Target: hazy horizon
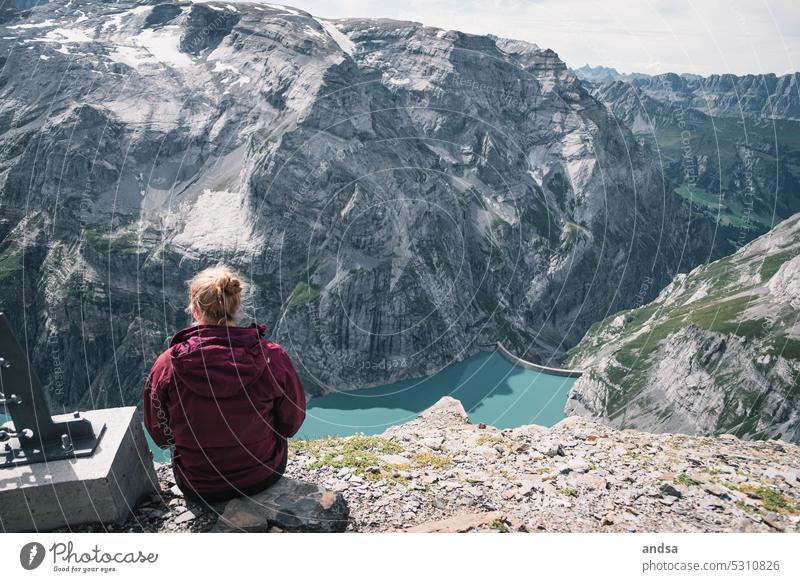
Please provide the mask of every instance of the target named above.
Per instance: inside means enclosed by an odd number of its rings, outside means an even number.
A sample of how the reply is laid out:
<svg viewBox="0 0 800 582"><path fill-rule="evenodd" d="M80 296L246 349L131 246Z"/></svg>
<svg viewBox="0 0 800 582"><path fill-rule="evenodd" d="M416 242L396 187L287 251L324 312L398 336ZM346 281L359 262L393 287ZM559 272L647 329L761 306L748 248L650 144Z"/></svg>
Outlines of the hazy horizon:
<svg viewBox="0 0 800 582"><path fill-rule="evenodd" d="M292 0L286 4L325 18L379 17L416 21L432 26L478 34L491 34L527 41L553 50L573 69L584 65L613 67L621 73L658 74L668 72L704 75L719 74L787 74L797 72L800 59L800 11L792 0L764 0L760 2L711 0L694 3L686 0L666 1L613 0L608 2L543 0L409 0L403 3L389 3L370 0Z"/></svg>

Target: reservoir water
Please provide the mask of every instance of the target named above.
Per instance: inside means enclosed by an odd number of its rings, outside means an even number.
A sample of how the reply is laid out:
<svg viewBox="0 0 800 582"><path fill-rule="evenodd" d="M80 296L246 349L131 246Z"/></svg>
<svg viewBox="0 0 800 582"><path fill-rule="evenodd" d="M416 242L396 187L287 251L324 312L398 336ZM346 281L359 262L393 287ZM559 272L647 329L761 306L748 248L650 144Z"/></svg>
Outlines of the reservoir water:
<svg viewBox="0 0 800 582"><path fill-rule="evenodd" d="M508 428L529 424L551 426L565 417L564 410L568 394L577 378L557 376L517 366L497 352L479 353L466 360L449 366L425 379L407 380L382 386L329 394L309 400L306 420L296 438L307 439L329 436L345 436L358 433L379 434L389 427L409 421L447 395L460 400L473 423L481 422L500 428ZM158 449L147 436L157 462L168 460L168 452Z"/></svg>
<svg viewBox="0 0 800 582"><path fill-rule="evenodd" d="M448 395L461 401L472 422L481 422L500 428L507 428L530 424L551 426L564 418L564 409L569 391L577 378L551 375L517 366L496 352L478 354L464 361L447 367L438 373L423 379L403 381L383 386L329 394L309 401L306 421L296 437L301 439L348 435L357 433L374 434L380 433L390 426L407 422L434 404L442 397Z"/></svg>

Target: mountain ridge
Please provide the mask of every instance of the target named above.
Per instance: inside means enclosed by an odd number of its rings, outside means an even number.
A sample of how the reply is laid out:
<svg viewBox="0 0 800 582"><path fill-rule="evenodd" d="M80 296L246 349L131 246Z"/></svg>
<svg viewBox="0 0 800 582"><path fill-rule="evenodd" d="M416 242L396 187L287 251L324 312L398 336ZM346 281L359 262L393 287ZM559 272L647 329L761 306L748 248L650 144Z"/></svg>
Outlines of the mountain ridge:
<svg viewBox="0 0 800 582"><path fill-rule="evenodd" d="M653 302L634 310L622 312L595 324L568 356L568 363L591 370L573 385L566 411L592 416L619 427L632 427L655 431L715 434L726 431L746 438L781 438L792 441L800 441L800 358L800 314L797 283L800 278L800 214L796 214L732 255L678 276Z"/></svg>
<svg viewBox="0 0 800 582"><path fill-rule="evenodd" d="M39 6L7 25L5 71L32 71L2 78L0 190L4 213L0 226L0 298L20 336L31 337L34 361L57 404L99 407L138 400L144 372L174 331L185 325L183 281L209 262L223 260L238 268L249 284L247 316L264 320L291 353L311 392L375 385L432 373L498 339L520 356L543 362L557 361L598 316L651 297L678 272L702 261L713 226L691 218L688 205L666 187L656 167L626 128L618 126L553 51L522 42L448 31L407 22L355 19L324 21L297 10L257 4L101 2L75 0L69 12L56 3ZM399 370L377 365L400 355L411 364Z"/></svg>

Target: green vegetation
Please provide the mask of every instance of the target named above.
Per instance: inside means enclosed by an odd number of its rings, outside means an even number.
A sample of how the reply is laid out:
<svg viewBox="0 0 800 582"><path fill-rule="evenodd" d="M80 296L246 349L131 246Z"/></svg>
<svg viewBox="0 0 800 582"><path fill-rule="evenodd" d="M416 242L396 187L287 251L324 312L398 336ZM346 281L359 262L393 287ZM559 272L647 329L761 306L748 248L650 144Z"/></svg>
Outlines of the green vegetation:
<svg viewBox="0 0 800 582"><path fill-rule="evenodd" d="M671 317L662 321L653 327L650 331L642 333L631 341L626 343L616 354L617 361L623 366L632 369L646 361L650 355L658 346L661 341L673 333L685 326L682 317Z"/></svg>
<svg viewBox="0 0 800 582"><path fill-rule="evenodd" d="M568 497L577 497L578 493L576 489L567 487L558 490L559 493Z"/></svg>
<svg viewBox="0 0 800 582"><path fill-rule="evenodd" d="M749 338L765 338L771 354L783 353L786 358L800 358L800 342L779 334L780 326L763 319L744 319L744 315L750 305L758 301L758 295L731 285L738 279L737 273L750 267L750 263L734 256L706 266L683 283L678 298L668 305L654 303L615 314L594 325L581 343L567 354L567 362L572 365L592 355L609 343L602 337L609 333L618 339L610 345L615 345L614 360L602 370L589 371L590 379L606 385L604 409L611 415L622 413L631 400L637 397L646 385L654 354L664 340L692 324L703 330ZM762 403L754 402L747 404L747 416L752 422L733 411L742 409L732 401L727 414L723 414L725 426L740 426L744 429L735 434L753 434L747 430L754 429ZM736 380L733 376L727 377L725 370L715 370L715 381L721 386L734 385ZM687 303L703 286L707 293L701 298ZM667 406L656 413L661 418L668 417L672 410ZM612 322L622 316L624 323L615 329L611 327Z"/></svg>
<svg viewBox="0 0 800 582"><path fill-rule="evenodd" d="M691 323L704 330L752 338L766 336L769 328L763 319L742 321L738 319L757 297L753 295L746 295L723 301L717 295L707 297L703 300L686 305L675 307L664 313L651 329L641 333L632 340L624 343L614 356L620 367L610 367L607 371L608 378L615 384L621 384L623 380L644 367L649 357L656 349L662 340ZM620 336L628 336L639 330L647 321L651 319L661 305L652 304L627 313L634 315L623 328L627 333L621 331Z"/></svg>
<svg viewBox="0 0 800 582"><path fill-rule="evenodd" d="M420 467L424 463L435 463L442 465L450 462L449 457L444 458L437 455L430 458L426 456L410 460L409 464L389 465L380 460L382 455L400 453L403 449L396 443L384 437L356 435L351 437L334 437L326 439L316 439L303 441L293 440L289 442L290 452L302 451L316 459L309 465L310 469L325 467L336 469L348 468L355 474L360 475L371 481L381 481L397 484L405 484L408 480L408 476L404 471L410 468L411 462Z"/></svg>
<svg viewBox="0 0 800 582"><path fill-rule="evenodd" d="M655 302L647 305L631 310L626 317L627 320L625 325L637 328L643 325L654 316L661 306Z"/></svg>
<svg viewBox="0 0 800 582"><path fill-rule="evenodd" d="M414 465L420 467L431 467L441 469L448 466L452 463L452 459L449 455L445 455L423 452L425 453L417 453L412 456L411 460Z"/></svg>
<svg viewBox="0 0 800 582"><path fill-rule="evenodd" d="M683 472L682 474L678 476L675 480L675 482L686 486L696 486L700 484L700 483Z"/></svg>
<svg viewBox="0 0 800 582"><path fill-rule="evenodd" d="M24 255L26 251L26 245L25 240L34 240L37 229L43 224L43 219L40 212L36 212L22 219L12 232L8 234L4 240L0 242L0 279L11 276L22 270L23 266Z"/></svg>
<svg viewBox="0 0 800 582"><path fill-rule="evenodd" d="M136 238L132 233L113 234L101 232L90 228L86 228L83 233L87 243L98 252L118 254L135 254L139 248Z"/></svg>
<svg viewBox="0 0 800 582"><path fill-rule="evenodd" d="M783 264L800 254L800 247L795 247L770 256L766 257L763 262L760 269L760 277L762 281L767 281L778 271Z"/></svg>
<svg viewBox="0 0 800 582"><path fill-rule="evenodd" d="M17 272L22 270L23 254L22 249L15 247L12 249L8 249L0 254L0 279L10 276Z"/></svg>
<svg viewBox="0 0 800 582"><path fill-rule="evenodd" d="M573 222L566 222L565 235L564 241L561 248L568 251L574 244L577 239L581 237L587 239L591 239L591 232L585 227Z"/></svg>
<svg viewBox="0 0 800 582"><path fill-rule="evenodd" d="M498 310L499 304L495 296L487 292L486 286L481 286L474 295L473 300L478 307L486 314L494 314Z"/></svg>
<svg viewBox="0 0 800 582"><path fill-rule="evenodd" d="M492 219L490 227L492 230L501 229L509 224L506 220L498 216L496 216Z"/></svg>
<svg viewBox="0 0 800 582"><path fill-rule="evenodd" d="M735 257L728 257L704 266L702 270L698 275L699 282L704 282L708 284L712 291L720 291L725 289L729 285L735 282L740 266Z"/></svg>
<svg viewBox="0 0 800 582"><path fill-rule="evenodd" d="M297 308L312 302L318 298L320 294L320 290L303 281L297 283L289 298L288 305L291 308Z"/></svg>
<svg viewBox="0 0 800 582"><path fill-rule="evenodd" d="M675 189L675 192L685 199L697 205L716 210L717 209L722 207L720 197L709 192L701 187L683 185Z"/></svg>
<svg viewBox="0 0 800 582"><path fill-rule="evenodd" d="M510 532L508 525L500 518L498 518L494 520L489 524L490 528L498 531L501 533L506 533Z"/></svg>
<svg viewBox="0 0 800 582"><path fill-rule="evenodd" d="M762 485L746 484L742 485L728 485L731 487L754 498L762 500L764 510L779 513L786 513L793 514L800 513L800 504L793 502L779 491Z"/></svg>
<svg viewBox="0 0 800 582"><path fill-rule="evenodd" d="M502 436L490 433L486 433L479 436L476 440L476 445L497 444L502 444L506 442Z"/></svg>
<svg viewBox="0 0 800 582"><path fill-rule="evenodd" d="M554 212L547 207L544 199L544 195L538 187L536 187L536 193L531 198L533 206L527 206L522 210L521 222L525 225L530 225L534 227L540 236L546 239L551 246L556 246L560 238L560 229L558 223L556 222Z"/></svg>
<svg viewBox="0 0 800 582"><path fill-rule="evenodd" d="M44 222L42 213L37 211L29 215L28 216L27 220L24 224L25 230L29 232L36 229L40 228Z"/></svg>
<svg viewBox="0 0 800 582"><path fill-rule="evenodd" d="M316 461L309 466L313 469L325 466L337 469L348 467L358 474L363 474L367 468L381 466L380 455L387 454L395 454L401 452L401 447L392 441L381 437L373 436L356 435L351 437L343 438L319 439L311 441L291 441L290 447L296 450L304 450L318 457Z"/></svg>
<svg viewBox="0 0 800 582"><path fill-rule="evenodd" d="M737 319L758 296L742 296L691 311L691 319L694 324L705 330L728 334L733 334L744 337L761 337L766 335L766 326L764 320L747 320L741 321Z"/></svg>
<svg viewBox="0 0 800 582"><path fill-rule="evenodd" d="M268 128L263 128L253 132L248 142L248 149L250 153L263 153L279 141L279 134L274 129Z"/></svg>
<svg viewBox="0 0 800 582"><path fill-rule="evenodd" d="M725 228L748 230L749 239L772 226L773 200L777 191L782 191L782 198L776 209L778 219L786 218L799 210L800 200L792 186L800 177L800 165L795 162L800 154L800 123L795 120L770 120L766 123L756 119L713 117L698 113L685 117L682 124L674 122L659 125L655 131L639 134L650 142L663 161L668 175L678 187L675 191L685 199L691 199L698 210ZM688 150L693 159L704 158L705 171L699 175L692 171L687 172L685 154ZM745 189L745 166L743 148L746 148L754 169L751 189Z"/></svg>
<svg viewBox="0 0 800 582"><path fill-rule="evenodd" d="M793 360L800 360L800 340L792 339L784 335L776 335L770 339L770 354Z"/></svg>
<svg viewBox="0 0 800 582"><path fill-rule="evenodd" d="M683 185L675 189L676 193L696 207L703 209L708 217L714 219L720 224L726 226L731 226L737 228L743 228L747 226L740 210L727 205L723 202L724 197L712 193L698 186L691 186ZM754 217L758 221L762 223L767 219Z"/></svg>
<svg viewBox="0 0 800 582"><path fill-rule="evenodd" d="M547 179L547 187L554 195L559 206L563 210L565 210L567 195L570 190L570 186L565 176L560 172L555 172Z"/></svg>

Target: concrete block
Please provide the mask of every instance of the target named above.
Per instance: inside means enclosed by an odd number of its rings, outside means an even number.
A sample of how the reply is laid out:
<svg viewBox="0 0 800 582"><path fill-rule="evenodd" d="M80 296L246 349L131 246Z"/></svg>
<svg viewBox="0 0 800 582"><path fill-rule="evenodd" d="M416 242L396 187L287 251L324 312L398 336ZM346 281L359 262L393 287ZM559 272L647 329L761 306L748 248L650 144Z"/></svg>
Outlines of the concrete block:
<svg viewBox="0 0 800 582"><path fill-rule="evenodd" d="M158 484L150 451L144 435L140 417L134 406L82 412L82 416L91 421L97 430L105 422L106 430L93 456L13 467L0 468L0 529L7 532L44 531L90 523L118 523L125 520L140 499L157 491ZM63 417L55 416L58 421Z"/></svg>

